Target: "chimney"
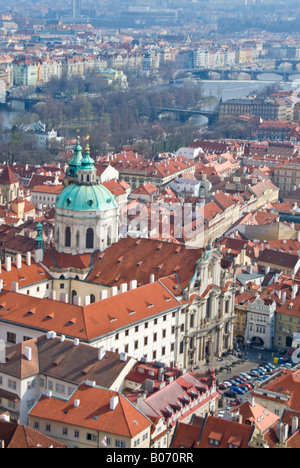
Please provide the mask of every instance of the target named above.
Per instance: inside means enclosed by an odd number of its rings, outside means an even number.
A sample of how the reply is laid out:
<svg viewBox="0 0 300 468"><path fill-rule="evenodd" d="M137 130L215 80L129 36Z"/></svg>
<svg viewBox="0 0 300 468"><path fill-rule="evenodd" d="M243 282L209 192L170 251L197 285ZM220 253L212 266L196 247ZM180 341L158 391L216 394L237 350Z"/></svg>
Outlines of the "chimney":
<svg viewBox="0 0 300 468"><path fill-rule="evenodd" d="M132 290L137 288L137 280L134 280L130 281L130 290Z"/></svg>
<svg viewBox="0 0 300 468"><path fill-rule="evenodd" d="M114 411L117 406L119 402L119 398L117 394L116 396L111 397L110 402L110 410Z"/></svg>
<svg viewBox="0 0 300 468"><path fill-rule="evenodd" d="M74 405L75 409L77 406L78 408L80 404L80 400L79 399L75 399L74 401Z"/></svg>
<svg viewBox="0 0 300 468"><path fill-rule="evenodd" d="M4 280L0 279L0 294L2 292L3 288L3 281Z"/></svg>
<svg viewBox="0 0 300 468"><path fill-rule="evenodd" d="M60 302L67 303L68 303L68 293L62 292L60 294Z"/></svg>
<svg viewBox="0 0 300 468"><path fill-rule="evenodd" d="M120 285L120 293L122 293L126 292L128 288L127 283L124 283Z"/></svg>
<svg viewBox="0 0 300 468"><path fill-rule="evenodd" d="M84 306L86 306L90 305L91 301L91 299L90 295L85 295L84 298Z"/></svg>
<svg viewBox="0 0 300 468"><path fill-rule="evenodd" d="M282 294L282 305L285 305L286 303L286 291L283 291Z"/></svg>
<svg viewBox="0 0 300 468"><path fill-rule="evenodd" d="M64 342L65 340L65 335L61 335L60 340L60 342Z"/></svg>
<svg viewBox="0 0 300 468"><path fill-rule="evenodd" d="M78 296L74 296L73 299L73 304L77 306L81 306L81 298Z"/></svg>
<svg viewBox="0 0 300 468"><path fill-rule="evenodd" d="M31 266L31 252L27 252L26 255L26 264L29 266Z"/></svg>
<svg viewBox="0 0 300 468"><path fill-rule="evenodd" d="M150 276L150 283L154 283L155 281L155 276L156 275L152 274Z"/></svg>
<svg viewBox="0 0 300 468"><path fill-rule="evenodd" d="M48 331L50 332L47 332L47 339L50 339L48 340L56 338L56 332L52 331Z"/></svg>
<svg viewBox="0 0 300 468"><path fill-rule="evenodd" d="M18 292L19 288L19 286L18 282L14 282L16 281L12 282L12 291L14 292Z"/></svg>
<svg viewBox="0 0 300 468"><path fill-rule="evenodd" d="M118 295L118 288L117 286L113 286L111 289L111 297Z"/></svg>
<svg viewBox="0 0 300 468"><path fill-rule="evenodd" d="M26 358L28 361L32 361L32 348L27 346L24 349L24 354Z"/></svg>
<svg viewBox="0 0 300 468"><path fill-rule="evenodd" d="M75 338L73 342L74 346L78 346L79 344L79 339L77 338Z"/></svg>
<svg viewBox="0 0 300 468"><path fill-rule="evenodd" d="M10 272L11 270L11 257L6 257L5 260L5 267L7 272Z"/></svg>
<svg viewBox="0 0 300 468"><path fill-rule="evenodd" d="M108 299L107 298L107 290L102 290L100 293L100 300Z"/></svg>
<svg viewBox="0 0 300 468"><path fill-rule="evenodd" d="M102 360L104 357L106 353L106 350L104 348L100 348L98 351L98 360Z"/></svg>
<svg viewBox="0 0 300 468"><path fill-rule="evenodd" d="M17 254L16 257L16 267L17 269L21 269L22 267L22 258L21 254Z"/></svg>
<svg viewBox="0 0 300 468"><path fill-rule="evenodd" d="M299 425L299 421L297 416L293 416L292 418L291 433L294 434L298 429Z"/></svg>
<svg viewBox="0 0 300 468"><path fill-rule="evenodd" d="M43 261L44 255L44 253L42 249L39 249L35 250L35 263L39 263Z"/></svg>
<svg viewBox="0 0 300 468"><path fill-rule="evenodd" d="M87 386L94 387L96 386L96 382L95 381L87 380L86 379L85 383Z"/></svg>
<svg viewBox="0 0 300 468"><path fill-rule="evenodd" d="M6 422L10 422L10 415L9 413L5 413L1 415L1 420Z"/></svg>
<svg viewBox="0 0 300 468"><path fill-rule="evenodd" d="M56 300L56 291L52 290L50 292L50 299L52 300Z"/></svg>
<svg viewBox="0 0 300 468"><path fill-rule="evenodd" d="M280 442L284 442L287 440L288 436L288 431L289 427L288 424L285 424L281 422L279 422L276 427L276 435Z"/></svg>
<svg viewBox="0 0 300 468"><path fill-rule="evenodd" d="M120 361L125 362L126 362L127 358L127 353L122 352L121 354L120 352Z"/></svg>
<svg viewBox="0 0 300 468"><path fill-rule="evenodd" d="M293 301L296 297L298 290L298 284L294 284L292 287L292 293L291 298Z"/></svg>

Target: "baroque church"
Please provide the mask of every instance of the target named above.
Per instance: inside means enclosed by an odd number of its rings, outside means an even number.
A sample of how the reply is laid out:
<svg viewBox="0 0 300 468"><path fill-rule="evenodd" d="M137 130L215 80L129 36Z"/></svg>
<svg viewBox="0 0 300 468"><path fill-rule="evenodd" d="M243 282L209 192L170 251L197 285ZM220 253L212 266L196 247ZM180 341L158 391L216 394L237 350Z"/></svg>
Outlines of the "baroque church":
<svg viewBox="0 0 300 468"><path fill-rule="evenodd" d="M98 183L96 176L96 170L93 159L91 158L89 146L87 146L84 156L82 153L82 148L78 139L72 160L70 161L66 181L67 186L58 197L55 208L55 247L58 252L75 255L80 254L91 253L97 250L102 251L118 240L118 206L113 196L106 187Z"/></svg>

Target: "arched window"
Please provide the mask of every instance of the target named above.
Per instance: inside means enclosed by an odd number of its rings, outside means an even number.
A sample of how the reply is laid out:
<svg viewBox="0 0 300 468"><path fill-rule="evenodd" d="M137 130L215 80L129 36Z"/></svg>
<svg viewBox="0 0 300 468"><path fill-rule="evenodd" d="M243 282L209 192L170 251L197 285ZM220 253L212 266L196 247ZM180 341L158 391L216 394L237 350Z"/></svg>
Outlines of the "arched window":
<svg viewBox="0 0 300 468"><path fill-rule="evenodd" d="M91 305L93 303L95 303L96 299L94 294L91 294L90 297L90 301Z"/></svg>
<svg viewBox="0 0 300 468"><path fill-rule="evenodd" d="M94 232L92 228L88 228L86 234L86 247L87 249L91 249L94 248Z"/></svg>
<svg viewBox="0 0 300 468"><path fill-rule="evenodd" d="M72 293L72 305L74 302L74 297L77 296L77 291L73 290Z"/></svg>
<svg viewBox="0 0 300 468"><path fill-rule="evenodd" d="M65 233L65 247L71 247L71 228L69 227L67 227Z"/></svg>

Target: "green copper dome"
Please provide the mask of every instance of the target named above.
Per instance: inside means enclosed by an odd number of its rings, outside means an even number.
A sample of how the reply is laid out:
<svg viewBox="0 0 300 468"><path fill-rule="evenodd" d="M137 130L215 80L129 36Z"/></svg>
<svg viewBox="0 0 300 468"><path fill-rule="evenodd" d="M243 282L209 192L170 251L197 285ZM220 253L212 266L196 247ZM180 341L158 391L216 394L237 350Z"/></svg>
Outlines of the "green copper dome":
<svg viewBox="0 0 300 468"><path fill-rule="evenodd" d="M99 184L89 185L71 184L63 190L57 198L56 204L56 208L73 211L97 211L104 212L109 210L118 208L115 198L107 188Z"/></svg>

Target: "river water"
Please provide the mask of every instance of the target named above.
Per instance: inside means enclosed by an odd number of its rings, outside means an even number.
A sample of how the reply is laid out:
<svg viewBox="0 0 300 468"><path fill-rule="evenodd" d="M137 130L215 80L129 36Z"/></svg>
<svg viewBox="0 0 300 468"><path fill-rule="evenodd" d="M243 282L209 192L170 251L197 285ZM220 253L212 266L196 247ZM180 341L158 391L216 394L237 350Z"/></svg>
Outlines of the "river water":
<svg viewBox="0 0 300 468"><path fill-rule="evenodd" d="M300 87L300 74L292 76L293 81L287 82L283 82L280 75L265 73L259 76L259 80L200 80L203 95L207 97L213 96L219 99L221 98L225 101L231 98L238 98L245 97L266 87L277 83L282 90L289 90ZM5 129L10 129L13 125L16 117L22 115L24 112L24 107L23 103L15 101L12 104L11 108L0 107L0 126ZM192 123L196 125L203 126L207 124L207 118L203 116L196 116L192 118ZM214 108L215 104L202 107L207 110ZM191 77L186 81L197 82L195 79ZM167 85L159 85L154 88L165 88Z"/></svg>

